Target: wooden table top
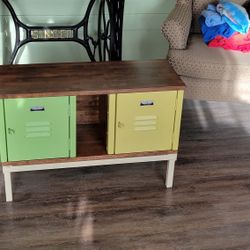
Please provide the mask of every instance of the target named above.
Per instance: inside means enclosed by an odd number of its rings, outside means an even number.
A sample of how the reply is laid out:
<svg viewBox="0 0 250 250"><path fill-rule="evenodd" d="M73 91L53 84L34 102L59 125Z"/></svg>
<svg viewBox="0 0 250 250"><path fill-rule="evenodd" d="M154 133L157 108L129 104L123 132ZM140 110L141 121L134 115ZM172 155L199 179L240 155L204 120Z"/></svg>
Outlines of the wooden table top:
<svg viewBox="0 0 250 250"><path fill-rule="evenodd" d="M99 62L98 63L92 62L63 63L43 64L11 65L4 65L0 66L0 98L42 97L57 96L96 95L115 93L146 92L148 91L179 90L184 89L185 85L170 66L166 60L154 60L150 61L145 61Z"/></svg>

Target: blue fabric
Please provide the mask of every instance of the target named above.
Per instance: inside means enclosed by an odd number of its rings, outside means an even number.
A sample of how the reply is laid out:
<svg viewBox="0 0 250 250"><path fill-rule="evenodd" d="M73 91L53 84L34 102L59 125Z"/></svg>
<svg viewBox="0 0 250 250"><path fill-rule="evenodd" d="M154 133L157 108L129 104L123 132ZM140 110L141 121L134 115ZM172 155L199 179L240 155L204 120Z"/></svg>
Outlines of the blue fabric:
<svg viewBox="0 0 250 250"><path fill-rule="evenodd" d="M207 10L214 11L216 12L217 10L215 5L213 4L208 4L207 9Z"/></svg>
<svg viewBox="0 0 250 250"><path fill-rule="evenodd" d="M216 7L216 6L212 4L208 4L208 5L207 9L202 11L201 15L205 17L205 22L208 27L210 27L218 25L225 23L225 21L223 20L221 15L217 12Z"/></svg>
<svg viewBox="0 0 250 250"><path fill-rule="evenodd" d="M241 6L235 3L225 0L221 0L217 6L217 12L221 15L223 20L233 29L243 34L247 33L249 29L250 23L247 11Z"/></svg>
<svg viewBox="0 0 250 250"><path fill-rule="evenodd" d="M209 43L212 40L218 35L228 38L232 36L235 32L227 23L210 27L207 26L205 22L205 18L202 16L201 15L199 19L202 35L203 33L203 39L205 43Z"/></svg>

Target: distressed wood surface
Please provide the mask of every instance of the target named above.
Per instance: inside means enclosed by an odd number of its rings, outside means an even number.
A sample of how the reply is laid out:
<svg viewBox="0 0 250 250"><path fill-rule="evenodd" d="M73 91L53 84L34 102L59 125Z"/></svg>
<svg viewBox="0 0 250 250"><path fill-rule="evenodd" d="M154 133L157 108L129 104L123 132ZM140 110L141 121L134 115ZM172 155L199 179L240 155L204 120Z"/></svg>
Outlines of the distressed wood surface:
<svg viewBox="0 0 250 250"><path fill-rule="evenodd" d="M92 124L99 123L99 96L78 96L77 99L77 124Z"/></svg>
<svg viewBox="0 0 250 250"><path fill-rule="evenodd" d="M96 63L92 62L78 63L39 64L27 65L8 65L0 66L0 98L35 97L88 95L98 95L114 93L153 91L172 90L184 89L184 84L176 74L166 60L154 60L152 61L137 61L108 62Z"/></svg>
<svg viewBox="0 0 250 250"><path fill-rule="evenodd" d="M250 106L235 104L196 102L186 102L184 107L179 157L176 166L174 189L169 191L164 188L164 177L165 163L132 164L123 166L95 167L84 169L32 172L14 174L13 178L15 197L15 202L8 204L4 202L3 182L1 174L0 182L1 192L0 215L0 249L130 249L189 249L249 249L250 243L250 118Z"/></svg>

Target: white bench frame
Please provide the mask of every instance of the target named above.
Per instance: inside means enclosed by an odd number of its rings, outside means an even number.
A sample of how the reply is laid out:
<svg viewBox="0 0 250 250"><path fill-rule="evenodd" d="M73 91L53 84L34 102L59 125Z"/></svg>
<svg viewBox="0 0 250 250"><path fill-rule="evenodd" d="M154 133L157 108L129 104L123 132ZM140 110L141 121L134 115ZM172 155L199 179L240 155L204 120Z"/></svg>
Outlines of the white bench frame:
<svg viewBox="0 0 250 250"><path fill-rule="evenodd" d="M90 167L92 166L124 164L132 163L151 162L163 161L167 161L167 165L166 176L165 182L166 188L172 188L173 184L174 176L175 162L177 158L177 154L166 154L162 155L147 156L117 158L109 159L104 159L92 160L58 163L42 164L11 166L4 166L2 167L4 179L6 202L10 202L13 201L13 195L12 186L11 173L32 171L51 170L73 168Z"/></svg>

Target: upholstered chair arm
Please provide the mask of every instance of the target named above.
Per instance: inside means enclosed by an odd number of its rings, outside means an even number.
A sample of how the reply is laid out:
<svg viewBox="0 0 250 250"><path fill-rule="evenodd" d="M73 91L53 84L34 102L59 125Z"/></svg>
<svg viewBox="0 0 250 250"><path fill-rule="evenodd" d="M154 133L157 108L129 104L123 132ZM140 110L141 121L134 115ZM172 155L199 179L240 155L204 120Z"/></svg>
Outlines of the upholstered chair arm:
<svg viewBox="0 0 250 250"><path fill-rule="evenodd" d="M179 0L176 5L174 9L170 14L163 24L162 27L162 32L170 44L170 48L177 49L185 49L187 44L188 37L190 30L192 18L192 1L190 0Z"/></svg>

